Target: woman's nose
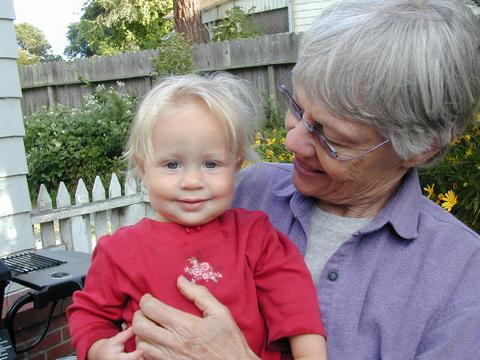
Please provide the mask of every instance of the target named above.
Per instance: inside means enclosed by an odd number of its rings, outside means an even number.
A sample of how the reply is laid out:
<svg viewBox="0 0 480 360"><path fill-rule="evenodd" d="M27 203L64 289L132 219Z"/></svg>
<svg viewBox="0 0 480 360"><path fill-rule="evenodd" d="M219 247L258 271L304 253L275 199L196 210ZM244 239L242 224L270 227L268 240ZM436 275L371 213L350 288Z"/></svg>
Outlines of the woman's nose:
<svg viewBox="0 0 480 360"><path fill-rule="evenodd" d="M308 130L301 121L297 120L297 118L289 112L288 112L285 119L285 127L287 131L285 142L285 146L288 150L296 155L303 157L307 157L316 156L314 140Z"/></svg>

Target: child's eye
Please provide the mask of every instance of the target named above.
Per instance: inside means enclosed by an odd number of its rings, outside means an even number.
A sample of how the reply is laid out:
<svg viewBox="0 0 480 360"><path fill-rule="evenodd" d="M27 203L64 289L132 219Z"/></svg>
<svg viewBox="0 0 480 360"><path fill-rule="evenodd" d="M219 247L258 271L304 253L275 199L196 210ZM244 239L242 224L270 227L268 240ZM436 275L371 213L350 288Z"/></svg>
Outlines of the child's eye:
<svg viewBox="0 0 480 360"><path fill-rule="evenodd" d="M205 168L209 169L213 169L217 167L217 163L213 161L206 161L204 167L205 165Z"/></svg>
<svg viewBox="0 0 480 360"><path fill-rule="evenodd" d="M177 169L181 166L180 165L177 161L170 161L165 165L168 169L173 170Z"/></svg>

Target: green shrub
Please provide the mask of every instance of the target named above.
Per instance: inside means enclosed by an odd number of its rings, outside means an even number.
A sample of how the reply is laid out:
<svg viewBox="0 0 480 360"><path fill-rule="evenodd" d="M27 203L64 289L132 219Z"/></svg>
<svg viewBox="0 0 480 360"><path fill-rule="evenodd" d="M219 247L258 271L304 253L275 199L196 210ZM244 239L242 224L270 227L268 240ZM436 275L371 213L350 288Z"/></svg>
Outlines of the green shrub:
<svg viewBox="0 0 480 360"><path fill-rule="evenodd" d="M24 139L29 170L28 180L32 200L36 199L40 185L44 183L48 190L54 193L58 188L60 181L64 181L69 191L73 193L80 178L84 180L88 188L92 187L96 175L100 176L105 186L109 184L111 173L115 172L123 179L122 175L127 167L122 155L135 104L135 99L121 92L98 86L92 94L86 97L86 103L79 108L69 109L62 105L43 110L26 118L25 123L26 134Z"/></svg>
<svg viewBox="0 0 480 360"><path fill-rule="evenodd" d="M259 27L252 19L249 15L253 14L255 7L251 7L246 13L241 7L235 6L226 12L227 17L220 22L221 23L213 28L213 41L226 41L241 38L249 38L261 35L261 32Z"/></svg>
<svg viewBox="0 0 480 360"><path fill-rule="evenodd" d="M156 78L161 78L170 75L179 75L191 73L193 71L192 48L181 34L177 34L175 33L168 38L162 41L158 49L158 55L151 60L154 71L152 75Z"/></svg>
<svg viewBox="0 0 480 360"><path fill-rule="evenodd" d="M261 160L269 162L291 162L293 159L293 154L287 151L284 145L286 133L286 131L283 125L285 116L278 108L272 98L266 98L264 102L265 108L266 122L261 131L257 132L253 146L255 151L259 154Z"/></svg>
<svg viewBox="0 0 480 360"><path fill-rule="evenodd" d="M478 120L469 130L466 134L460 137L453 142L443 161L434 167L426 169L421 169L420 174L421 182L426 196L435 201L447 210L450 211L466 224L476 231L480 232L480 156L480 123Z"/></svg>

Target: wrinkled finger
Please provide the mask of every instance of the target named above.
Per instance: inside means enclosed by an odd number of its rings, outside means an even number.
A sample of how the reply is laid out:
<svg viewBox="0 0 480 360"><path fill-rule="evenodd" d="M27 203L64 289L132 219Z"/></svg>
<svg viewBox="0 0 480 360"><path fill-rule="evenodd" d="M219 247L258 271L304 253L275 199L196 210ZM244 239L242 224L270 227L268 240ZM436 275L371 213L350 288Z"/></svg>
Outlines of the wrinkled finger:
<svg viewBox="0 0 480 360"><path fill-rule="evenodd" d="M157 360L170 359L172 358L167 350L161 346L144 341L140 339L137 339L137 350L141 351L144 359L150 360L151 359Z"/></svg>
<svg viewBox="0 0 480 360"><path fill-rule="evenodd" d="M203 286L193 284L184 277L180 276L177 280L177 286L181 293L188 299L193 302L198 309L201 310L205 317L216 315L224 315L227 313L229 313L225 306L221 303L213 296L208 289Z"/></svg>
<svg viewBox="0 0 480 360"><path fill-rule="evenodd" d="M173 336L169 330L154 322L148 318L140 311L136 311L133 318L132 323L132 330L136 337L137 347L140 342L144 342L154 344L158 346L168 346L174 342Z"/></svg>
<svg viewBox="0 0 480 360"><path fill-rule="evenodd" d="M157 324L169 329L171 328L176 329L188 328L192 322L198 319L198 317L170 306L155 298L149 294L145 294L140 301L140 308L143 315Z"/></svg>

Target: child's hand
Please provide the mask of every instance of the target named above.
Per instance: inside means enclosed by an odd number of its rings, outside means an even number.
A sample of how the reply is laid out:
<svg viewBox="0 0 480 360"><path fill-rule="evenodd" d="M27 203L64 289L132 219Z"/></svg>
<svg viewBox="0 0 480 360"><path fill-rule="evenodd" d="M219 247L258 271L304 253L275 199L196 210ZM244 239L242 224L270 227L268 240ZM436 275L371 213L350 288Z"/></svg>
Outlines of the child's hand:
<svg viewBox="0 0 480 360"><path fill-rule="evenodd" d="M126 353L124 349L125 343L134 335L131 326L110 338L97 340L91 347L88 352L88 360L142 360L143 358L141 350L135 350L134 352Z"/></svg>

